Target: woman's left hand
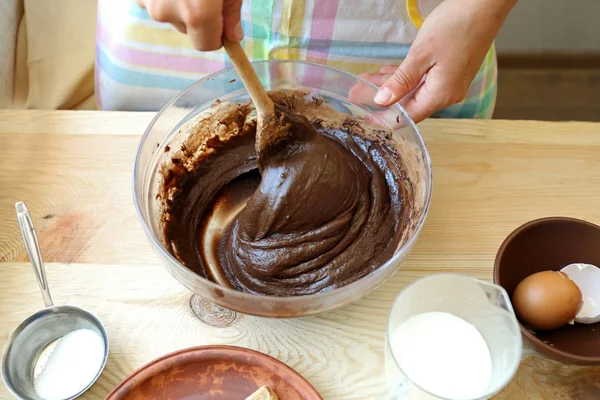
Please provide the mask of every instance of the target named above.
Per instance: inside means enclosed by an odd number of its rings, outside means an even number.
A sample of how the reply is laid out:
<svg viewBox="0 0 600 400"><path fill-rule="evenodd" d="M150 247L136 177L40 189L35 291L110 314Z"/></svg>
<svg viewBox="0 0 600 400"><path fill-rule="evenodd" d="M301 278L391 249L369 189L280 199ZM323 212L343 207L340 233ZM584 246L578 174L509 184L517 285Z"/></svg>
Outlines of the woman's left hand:
<svg viewBox="0 0 600 400"><path fill-rule="evenodd" d="M445 0L426 18L406 58L399 67L393 66L385 66L376 74L367 74L361 75L374 84L381 87L373 100L381 106L389 106L399 101L414 121L418 123L438 110L459 102L464 99L497 33L516 0Z"/></svg>

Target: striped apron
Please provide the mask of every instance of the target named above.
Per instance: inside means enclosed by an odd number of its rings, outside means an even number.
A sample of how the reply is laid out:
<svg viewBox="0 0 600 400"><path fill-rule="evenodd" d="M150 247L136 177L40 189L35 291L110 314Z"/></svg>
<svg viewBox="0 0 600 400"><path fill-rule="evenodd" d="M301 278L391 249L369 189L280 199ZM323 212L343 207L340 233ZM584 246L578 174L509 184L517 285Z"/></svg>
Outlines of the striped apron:
<svg viewBox="0 0 600 400"><path fill-rule="evenodd" d="M406 56L424 18L441 0L386 0L370 2L362 0L244 0L242 8L242 25L245 36L242 44L251 60L265 60L286 59L310 61L338 68L356 74L377 72L382 65L399 65ZM168 24L153 21L145 11L137 6L134 0L99 0L96 64L96 94L100 108L108 110L157 110L182 90L207 75L231 66L224 51L200 52L195 50L186 36L178 32ZM433 116L453 118L490 118L495 105L497 72L495 50L492 45L464 101L439 111Z"/></svg>

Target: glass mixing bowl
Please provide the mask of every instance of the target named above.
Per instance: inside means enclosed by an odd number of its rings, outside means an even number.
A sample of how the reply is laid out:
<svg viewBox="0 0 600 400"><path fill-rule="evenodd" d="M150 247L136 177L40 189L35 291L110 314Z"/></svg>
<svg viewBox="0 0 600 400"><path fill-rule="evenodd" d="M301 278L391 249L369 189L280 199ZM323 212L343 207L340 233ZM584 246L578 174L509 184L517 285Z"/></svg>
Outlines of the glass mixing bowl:
<svg viewBox="0 0 600 400"><path fill-rule="evenodd" d="M220 286L196 274L187 268L166 250L160 219L160 206L155 197L161 181L160 167L168 158L169 147L176 143L178 131L193 117L209 108L218 99L222 102L235 101L248 103L249 97L234 69L228 69L206 77L187 89L167 104L157 115L147 129L141 140L135 161L133 189L135 206L145 232L162 263L176 279L194 293L225 308L248 314L270 317L294 317L310 315L333 309L357 300L379 286L398 269L413 247L424 223L430 203L432 179L429 155L417 128L399 104L386 109L377 107L372 101L377 88L363 79L337 69L316 64L293 61L265 61L253 63L257 73L264 86L269 90L305 89L312 96L321 97L332 107L338 111L364 119L365 123L381 128L392 129L394 142L397 146L407 171L414 206L399 244L392 258L378 269L354 283L329 291L305 296L279 297L252 295Z"/></svg>

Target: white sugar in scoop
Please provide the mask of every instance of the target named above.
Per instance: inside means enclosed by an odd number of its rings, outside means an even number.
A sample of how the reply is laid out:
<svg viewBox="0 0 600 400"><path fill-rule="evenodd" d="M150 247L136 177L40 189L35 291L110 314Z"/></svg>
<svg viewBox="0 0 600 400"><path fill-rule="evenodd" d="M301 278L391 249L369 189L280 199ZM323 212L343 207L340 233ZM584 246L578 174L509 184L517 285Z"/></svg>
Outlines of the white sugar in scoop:
<svg viewBox="0 0 600 400"><path fill-rule="evenodd" d="M49 345L39 357L34 370L34 387L38 396L47 400L58 400L70 398L83 391L97 376L99 367L103 363L105 347L103 340L97 333L89 329L78 329L67 334Z"/></svg>

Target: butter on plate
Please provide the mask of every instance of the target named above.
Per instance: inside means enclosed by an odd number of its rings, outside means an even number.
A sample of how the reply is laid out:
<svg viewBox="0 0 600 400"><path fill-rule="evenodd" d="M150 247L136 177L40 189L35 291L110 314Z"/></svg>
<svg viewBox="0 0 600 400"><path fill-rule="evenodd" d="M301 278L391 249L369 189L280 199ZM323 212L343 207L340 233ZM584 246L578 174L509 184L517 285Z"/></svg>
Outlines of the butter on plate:
<svg viewBox="0 0 600 400"><path fill-rule="evenodd" d="M279 399L275 392L274 392L267 386L262 386L262 387L245 399L248 400L279 400Z"/></svg>

